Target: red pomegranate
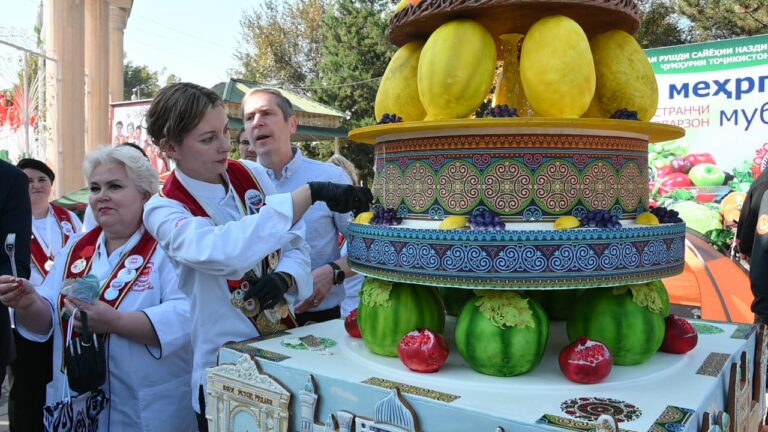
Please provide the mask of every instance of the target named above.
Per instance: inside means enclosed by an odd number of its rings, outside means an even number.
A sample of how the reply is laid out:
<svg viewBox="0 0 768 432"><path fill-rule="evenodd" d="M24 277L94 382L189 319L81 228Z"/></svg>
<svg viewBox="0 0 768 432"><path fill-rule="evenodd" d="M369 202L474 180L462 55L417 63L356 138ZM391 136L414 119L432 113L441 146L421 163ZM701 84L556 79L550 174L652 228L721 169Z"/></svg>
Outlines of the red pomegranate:
<svg viewBox="0 0 768 432"><path fill-rule="evenodd" d="M664 339L660 350L664 352L676 354L683 354L689 352L697 345L698 339L698 335L696 330L686 319L670 314L666 319L666 327Z"/></svg>
<svg viewBox="0 0 768 432"><path fill-rule="evenodd" d="M356 338L362 338L358 322L358 309L355 309L345 318L344 323L345 329L349 335Z"/></svg>
<svg viewBox="0 0 768 432"><path fill-rule="evenodd" d="M594 341L582 336L577 338L574 342L562 349L559 356L559 363L561 371L569 380L583 384L592 384L597 383L603 380L609 375L613 365L613 358L607 346L598 341Z"/></svg>
<svg viewBox="0 0 768 432"><path fill-rule="evenodd" d="M448 345L441 335L429 329L417 329L406 334L401 340L398 346L398 355L402 362L410 369L417 372L429 373L438 371L445 363L448 357L449 351Z"/></svg>

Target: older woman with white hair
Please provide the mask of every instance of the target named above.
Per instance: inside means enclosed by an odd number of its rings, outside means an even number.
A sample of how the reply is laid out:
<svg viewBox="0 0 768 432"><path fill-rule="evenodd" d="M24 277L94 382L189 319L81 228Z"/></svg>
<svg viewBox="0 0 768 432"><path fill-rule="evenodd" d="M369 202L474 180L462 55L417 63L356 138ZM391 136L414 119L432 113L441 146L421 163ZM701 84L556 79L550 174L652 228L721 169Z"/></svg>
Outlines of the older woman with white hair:
<svg viewBox="0 0 768 432"><path fill-rule="evenodd" d="M52 336L54 341L53 378L47 389L47 405L52 406L68 393L67 375L63 372L62 363L70 319L75 331L81 331L81 310L87 313L89 329L100 336L106 351L107 377L101 388L111 399L98 417L98 431L124 431L133 430L156 431L182 431L195 429L195 417L187 402L191 398L190 379L192 356L189 327L189 307L187 299L179 290L175 270L155 239L146 231L142 223L143 205L159 188L158 174L143 155L127 147L103 148L88 155L84 167L90 190L89 204L94 210L98 226L89 232L73 237L61 252L48 277L37 290L27 280L0 275L0 302L15 309L17 326L22 335L31 340L42 341ZM95 276L99 283L98 297L91 303L62 293L63 280L82 278L87 275Z"/></svg>

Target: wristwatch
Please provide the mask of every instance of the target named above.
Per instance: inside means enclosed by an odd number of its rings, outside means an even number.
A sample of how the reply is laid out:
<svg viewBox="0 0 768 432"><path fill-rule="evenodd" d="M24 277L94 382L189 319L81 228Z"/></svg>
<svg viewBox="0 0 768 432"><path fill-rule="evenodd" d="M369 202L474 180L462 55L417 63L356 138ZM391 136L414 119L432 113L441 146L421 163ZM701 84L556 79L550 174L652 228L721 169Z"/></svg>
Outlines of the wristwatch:
<svg viewBox="0 0 768 432"><path fill-rule="evenodd" d="M345 274L343 270L334 262L329 262L328 265L332 268L333 272L333 283L334 285L341 284L345 279Z"/></svg>

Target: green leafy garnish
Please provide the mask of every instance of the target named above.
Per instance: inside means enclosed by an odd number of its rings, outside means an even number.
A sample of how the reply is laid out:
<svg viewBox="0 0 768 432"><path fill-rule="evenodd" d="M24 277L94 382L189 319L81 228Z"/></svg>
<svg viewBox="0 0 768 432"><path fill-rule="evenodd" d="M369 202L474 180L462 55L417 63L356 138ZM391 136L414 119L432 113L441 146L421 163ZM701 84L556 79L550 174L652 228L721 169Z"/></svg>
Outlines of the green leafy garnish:
<svg viewBox="0 0 768 432"><path fill-rule="evenodd" d="M478 296L475 304L483 315L490 320L492 324L503 329L513 327L519 328L530 327L535 327L532 311L528 303L528 299L514 292L508 291L501 291L487 290L483 291L477 290L475 292Z"/></svg>
<svg viewBox="0 0 768 432"><path fill-rule="evenodd" d="M636 284L634 285L626 285L613 288L613 294L618 295L626 293L627 291L631 292L633 302L639 306L647 308L650 311L657 314L663 310L662 300L655 285L651 284Z"/></svg>
<svg viewBox="0 0 768 432"><path fill-rule="evenodd" d="M387 307L391 306L390 293L393 286L393 282L374 278L366 278L361 295L361 299L363 303L369 306L378 306Z"/></svg>

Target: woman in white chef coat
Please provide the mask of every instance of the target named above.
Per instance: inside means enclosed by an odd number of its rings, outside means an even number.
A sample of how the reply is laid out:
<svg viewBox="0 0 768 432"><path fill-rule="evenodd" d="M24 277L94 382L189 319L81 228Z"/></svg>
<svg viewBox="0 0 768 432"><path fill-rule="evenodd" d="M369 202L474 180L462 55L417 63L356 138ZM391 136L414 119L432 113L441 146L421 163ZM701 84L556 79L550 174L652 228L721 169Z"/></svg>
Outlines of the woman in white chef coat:
<svg viewBox="0 0 768 432"><path fill-rule="evenodd" d="M54 172L43 162L35 159L27 158L21 160L16 164L29 178L29 191L32 208L33 222L33 229L31 269L30 282L37 287L47 275L53 264L55 257L73 234L80 231L82 225L78 217L72 212L49 202L53 182L55 178Z"/></svg>
<svg viewBox="0 0 768 432"><path fill-rule="evenodd" d="M278 194L264 170L251 161L228 160L231 143L228 117L222 99L210 89L191 83L176 83L163 88L156 96L147 113L147 130L155 145L176 162L176 167L166 181L160 194L153 197L145 206L144 223L177 267L181 287L190 298L192 314L192 337L195 356L192 383L194 408L198 415L198 430L206 431L205 405L206 368L215 366L219 347L225 342L244 340L295 325L288 305L282 301L285 294L306 298L312 291L309 251L303 237L303 224L298 221L310 205L317 200L325 201L334 212L366 211L372 199L370 190L352 186L321 182L310 184L291 194Z"/></svg>
<svg viewBox="0 0 768 432"><path fill-rule="evenodd" d="M48 277L37 290L29 281L0 275L0 302L15 309L17 326L22 336L40 342L52 336L54 341L53 378L47 389L47 405L60 401L65 392L67 379L62 370L62 355L68 318L74 320L74 330L80 330L80 317L75 308L87 312L90 329L95 333L107 335L105 345L108 363L107 378L102 388L111 399L99 418L99 431L186 431L195 429L195 417L188 404L191 391L189 384L192 361L189 327L189 302L179 288L174 268L156 241L145 229L142 222L143 205L159 187L158 173L140 153L127 147L103 148L88 155L83 167L91 190L89 199L99 226L89 232L75 235L59 254ZM101 286L99 298L91 304L61 294L62 280L82 277L87 274L96 276Z"/></svg>

